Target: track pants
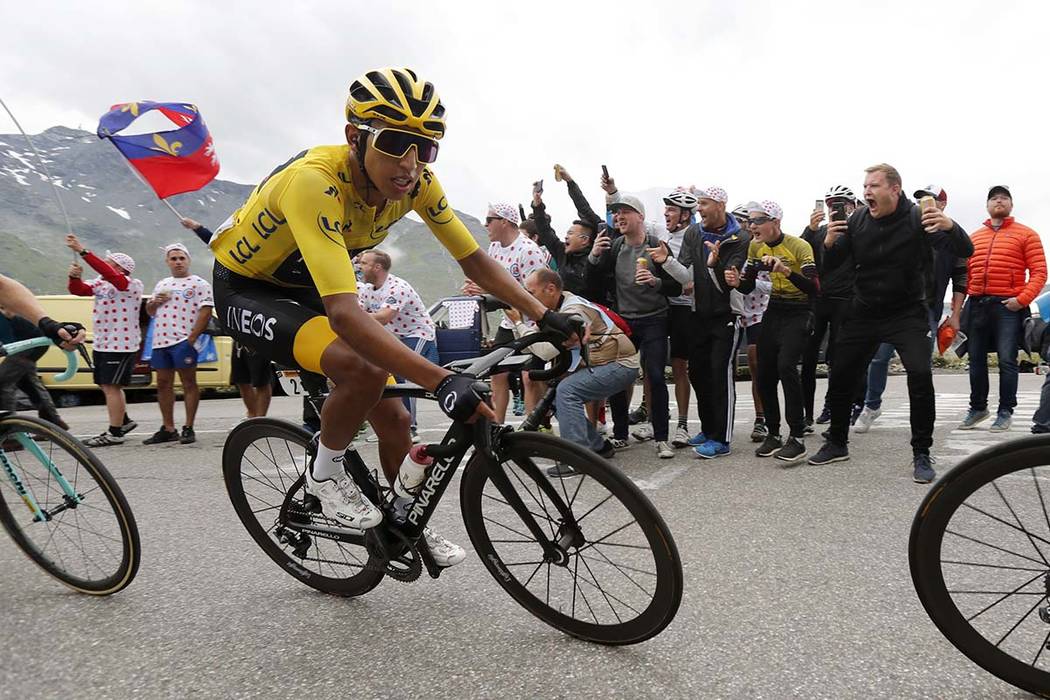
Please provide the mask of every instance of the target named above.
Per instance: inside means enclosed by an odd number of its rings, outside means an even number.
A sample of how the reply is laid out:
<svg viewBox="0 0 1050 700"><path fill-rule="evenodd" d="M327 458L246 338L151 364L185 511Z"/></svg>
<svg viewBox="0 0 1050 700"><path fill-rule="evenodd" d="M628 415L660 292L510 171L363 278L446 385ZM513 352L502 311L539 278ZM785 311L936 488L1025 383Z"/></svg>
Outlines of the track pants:
<svg viewBox="0 0 1050 700"><path fill-rule="evenodd" d="M737 349L743 336L743 326L737 315L705 316L693 313L692 345L689 360L689 379L696 396L702 433L709 439L727 443L731 442L732 436L736 397L734 380Z"/></svg>

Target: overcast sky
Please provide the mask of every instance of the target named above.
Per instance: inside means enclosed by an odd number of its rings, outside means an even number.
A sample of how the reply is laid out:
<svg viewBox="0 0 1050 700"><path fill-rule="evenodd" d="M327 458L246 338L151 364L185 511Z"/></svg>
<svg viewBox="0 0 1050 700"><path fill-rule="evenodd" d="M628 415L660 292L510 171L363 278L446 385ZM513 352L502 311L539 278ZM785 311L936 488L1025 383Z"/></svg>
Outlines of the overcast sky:
<svg viewBox="0 0 1050 700"><path fill-rule="evenodd" d="M119 3L41 2L4 10L4 37L0 45L0 94L31 133L59 124L92 130L111 103L135 100L185 100L198 104L215 138L224 178L252 184L303 147L341 141L346 90L354 77L370 68L405 64L436 84L448 111L448 132L435 168L454 207L482 217L487 200L528 201L531 181L544 177L549 205L559 231L572 219L572 207L550 172L554 161L565 165L600 207L599 166L606 163L623 191L687 184L720 184L728 190L732 205L751 199L773 198L783 205L787 230L802 228L814 201L834 182L860 188L864 167L883 160L899 167L907 192L933 181L949 192L949 210L970 232L985 218L984 200L989 184L1012 186L1018 219L1040 230L1050 226L1046 32L1050 2L727 2L389 2L138 2ZM0 134L15 128L0 113Z"/></svg>

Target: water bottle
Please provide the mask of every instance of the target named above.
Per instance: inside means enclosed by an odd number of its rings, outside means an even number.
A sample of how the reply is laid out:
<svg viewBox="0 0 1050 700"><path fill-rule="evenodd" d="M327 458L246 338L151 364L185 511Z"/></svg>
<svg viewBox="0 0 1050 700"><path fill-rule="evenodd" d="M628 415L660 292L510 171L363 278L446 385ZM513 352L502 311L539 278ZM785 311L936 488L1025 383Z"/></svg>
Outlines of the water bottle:
<svg viewBox="0 0 1050 700"><path fill-rule="evenodd" d="M401 498L413 499L424 480L427 468L433 463L433 459L426 454L424 445L415 445L411 449L400 467L398 477L395 481L394 487L395 495Z"/></svg>

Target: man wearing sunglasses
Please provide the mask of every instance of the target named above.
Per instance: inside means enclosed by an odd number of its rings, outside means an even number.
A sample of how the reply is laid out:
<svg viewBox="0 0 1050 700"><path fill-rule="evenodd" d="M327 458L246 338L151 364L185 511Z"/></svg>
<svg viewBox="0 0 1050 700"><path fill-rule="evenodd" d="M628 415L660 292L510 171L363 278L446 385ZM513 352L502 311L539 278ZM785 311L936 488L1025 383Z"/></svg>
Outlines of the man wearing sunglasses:
<svg viewBox="0 0 1050 700"><path fill-rule="evenodd" d="M437 158L439 140L445 133L445 109L433 85L407 69L389 68L367 72L352 83L346 106L345 143L307 149L274 170L253 191L246 202L219 229L209 244L215 254L214 285L217 316L236 340L281 364L326 375L335 384L322 409L321 428L306 474L306 489L320 500L323 513L347 527L364 530L381 523L382 512L362 495L343 467L343 453L361 424L367 419L379 437L379 455L386 476L392 484L411 445L409 413L398 399L379 401L388 375L402 376L434 393L442 410L455 420L494 416L470 376L451 373L410 350L359 306L352 255L380 244L396 221L414 210L472 280L548 328L571 334L573 324L567 316L548 311L481 249L454 212L429 164ZM428 530L424 540L439 564L449 567L465 558L463 549Z"/></svg>

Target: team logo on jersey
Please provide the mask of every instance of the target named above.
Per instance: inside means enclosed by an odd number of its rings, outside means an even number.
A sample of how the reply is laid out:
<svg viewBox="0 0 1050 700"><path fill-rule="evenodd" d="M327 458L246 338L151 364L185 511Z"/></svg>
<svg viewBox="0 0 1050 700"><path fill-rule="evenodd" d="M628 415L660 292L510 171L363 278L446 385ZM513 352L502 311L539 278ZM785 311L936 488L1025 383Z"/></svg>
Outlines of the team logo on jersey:
<svg viewBox="0 0 1050 700"><path fill-rule="evenodd" d="M334 186L330 186L325 190L324 194L329 195L337 199L339 198L339 193L338 189Z"/></svg>
<svg viewBox="0 0 1050 700"><path fill-rule="evenodd" d="M427 207L426 212L429 219L434 223L440 225L450 223L454 217L454 213L449 206L446 197L442 196L435 206Z"/></svg>
<svg viewBox="0 0 1050 700"><path fill-rule="evenodd" d="M194 289L190 288L183 291L183 297L187 300L191 300L196 295L196 291Z"/></svg>
<svg viewBox="0 0 1050 700"><path fill-rule="evenodd" d="M351 226L349 222L344 223L337 220L330 221L327 216L319 215L317 220L318 228L329 240L340 245L345 245L342 239L342 235L350 232Z"/></svg>
<svg viewBox="0 0 1050 700"><path fill-rule="evenodd" d="M389 305L393 305L397 302L396 301L395 297L391 296L386 299L385 303Z"/></svg>
<svg viewBox="0 0 1050 700"><path fill-rule="evenodd" d="M519 264L515 262L510 264L508 271L512 277L516 280L521 281L521 269Z"/></svg>

